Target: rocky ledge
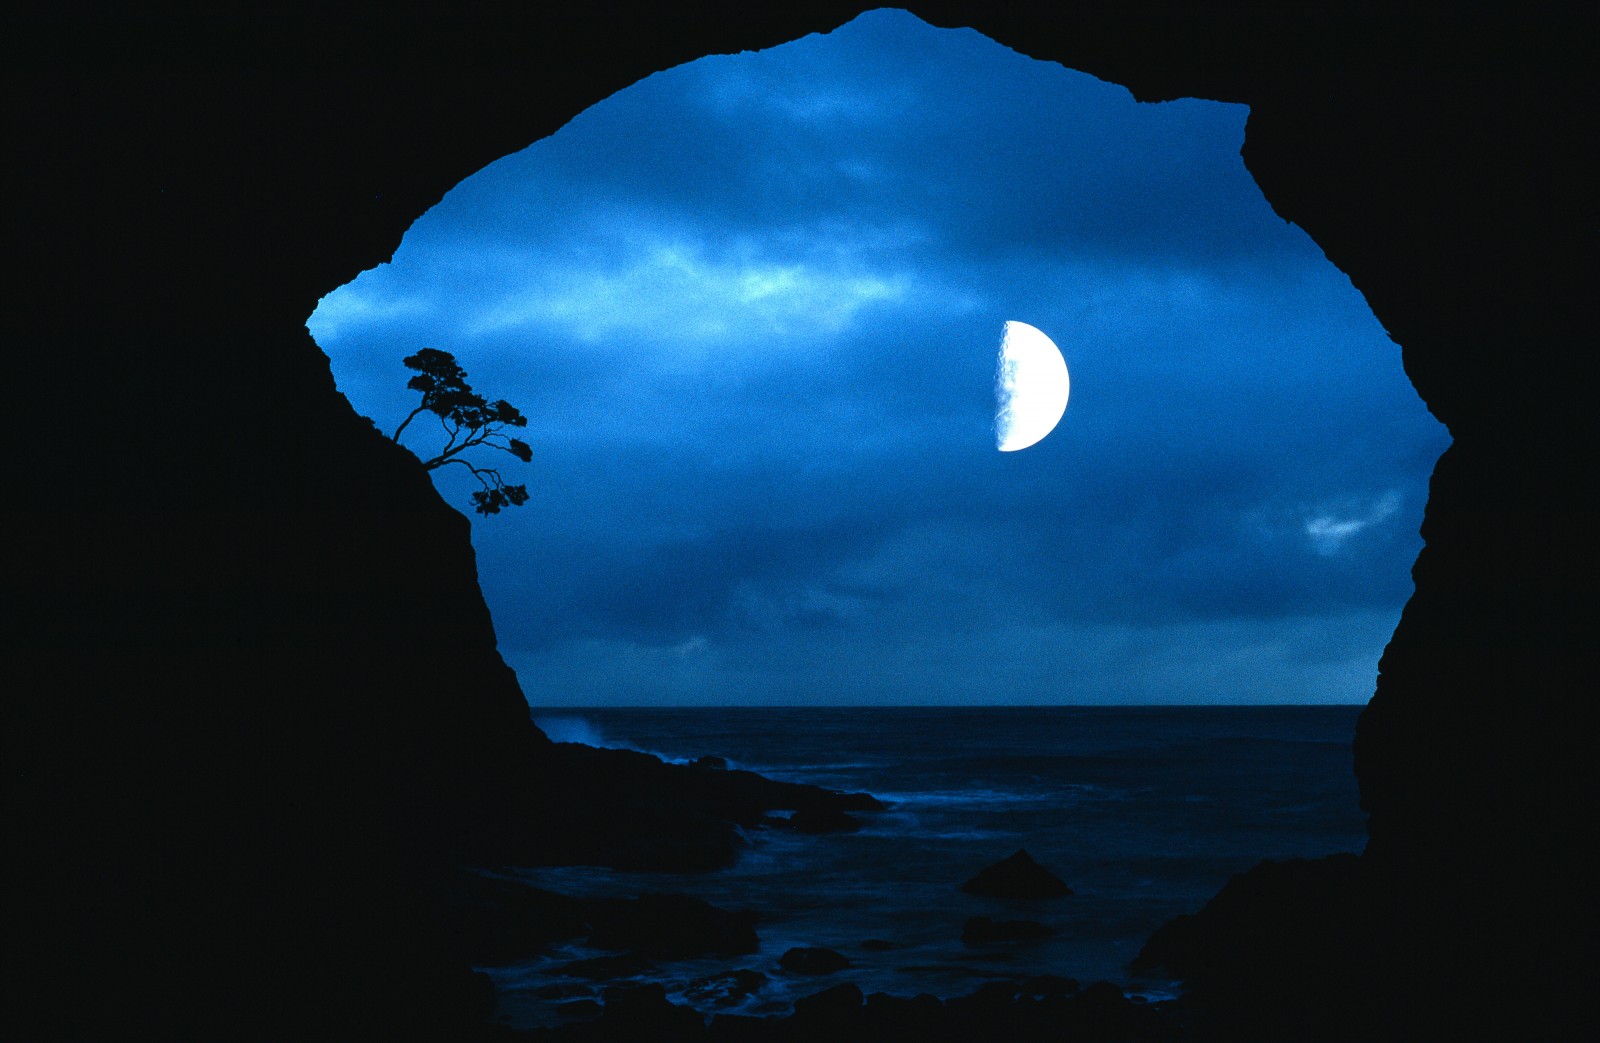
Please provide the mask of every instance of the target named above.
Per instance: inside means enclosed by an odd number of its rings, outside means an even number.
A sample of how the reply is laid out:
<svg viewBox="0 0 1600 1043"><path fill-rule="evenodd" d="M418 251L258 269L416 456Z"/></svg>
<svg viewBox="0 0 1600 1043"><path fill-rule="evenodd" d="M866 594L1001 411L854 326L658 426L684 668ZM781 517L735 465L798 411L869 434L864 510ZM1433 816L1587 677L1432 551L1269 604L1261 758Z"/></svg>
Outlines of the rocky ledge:
<svg viewBox="0 0 1600 1043"><path fill-rule="evenodd" d="M815 786L774 781L750 771L714 768L703 761L681 766L638 751L596 748L572 743L555 743L540 757L526 818L531 827L508 836L499 849L502 862L527 865L595 865L630 871L706 872L733 865L743 845L741 831L785 824L804 833L853 829L857 823L846 813L880 811L884 805L868 794L839 792ZM773 811L793 812L789 820L771 818Z"/></svg>

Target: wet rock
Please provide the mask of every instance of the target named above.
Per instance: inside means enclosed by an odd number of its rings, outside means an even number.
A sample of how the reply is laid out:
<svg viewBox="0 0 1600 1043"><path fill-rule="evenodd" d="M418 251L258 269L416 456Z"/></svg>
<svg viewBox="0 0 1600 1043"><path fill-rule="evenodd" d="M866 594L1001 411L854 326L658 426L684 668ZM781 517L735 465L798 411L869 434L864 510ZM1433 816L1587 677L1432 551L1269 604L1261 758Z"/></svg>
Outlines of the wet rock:
<svg viewBox="0 0 1600 1043"><path fill-rule="evenodd" d="M728 766L725 758L713 755L706 755L695 759L688 765L692 768L714 770L725 770Z"/></svg>
<svg viewBox="0 0 1600 1043"><path fill-rule="evenodd" d="M1022 848L1012 855L984 869L960 886L962 891L977 895L1009 899L1041 899L1071 895L1072 889L1056 876L1041 866Z"/></svg>
<svg viewBox="0 0 1600 1043"><path fill-rule="evenodd" d="M731 1005L763 988L769 979L765 974L754 970L740 969L726 973L697 979L690 983L685 992L686 998L696 1003L712 1003L718 1005Z"/></svg>
<svg viewBox="0 0 1600 1043"><path fill-rule="evenodd" d="M963 943L967 945L978 945L1009 942L1022 942L1037 941L1052 936L1055 931L1041 923L1031 920L1018 920L996 921L988 917L978 916L969 919L964 926L961 937Z"/></svg>
<svg viewBox="0 0 1600 1043"><path fill-rule="evenodd" d="M785 952L778 962L781 968L791 973L810 976L818 976L834 973L850 966L850 961L835 950L818 947L796 947Z"/></svg>

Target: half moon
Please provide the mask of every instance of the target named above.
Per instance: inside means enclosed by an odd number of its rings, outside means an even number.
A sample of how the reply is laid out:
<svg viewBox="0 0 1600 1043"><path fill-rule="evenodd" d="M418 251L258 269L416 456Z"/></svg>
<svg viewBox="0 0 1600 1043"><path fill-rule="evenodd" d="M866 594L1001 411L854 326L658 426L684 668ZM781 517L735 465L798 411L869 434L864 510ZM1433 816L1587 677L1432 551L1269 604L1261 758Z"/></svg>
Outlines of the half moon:
<svg viewBox="0 0 1600 1043"><path fill-rule="evenodd" d="M1006 321L1002 334L995 381L996 408L995 427L996 445L999 451L1010 452L1029 447L1049 435L1064 414L1070 391L1070 380L1063 356L1052 340L1036 327L1017 321Z"/></svg>

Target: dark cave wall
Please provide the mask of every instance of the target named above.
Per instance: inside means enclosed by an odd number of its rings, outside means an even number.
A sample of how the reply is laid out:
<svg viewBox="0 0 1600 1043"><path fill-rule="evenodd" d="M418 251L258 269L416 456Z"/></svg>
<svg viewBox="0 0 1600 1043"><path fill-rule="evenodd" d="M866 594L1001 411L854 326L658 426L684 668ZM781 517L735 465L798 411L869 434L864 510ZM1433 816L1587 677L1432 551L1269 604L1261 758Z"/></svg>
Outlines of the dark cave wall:
<svg viewBox="0 0 1600 1043"><path fill-rule="evenodd" d="M402 1035L460 1016L479 998L457 975L431 898L434 876L461 858L492 859L526 762L540 747L478 594L466 522L340 398L303 324L320 296L389 256L408 225L458 181L652 71L708 53L760 48L843 23L866 5L817 3L761 12L718 2L685 14L660 4L613 4L578 17L487 7L458 12L330 5L318 13L13 15L5 46L7 137L20 181L5 221L14 270L6 310L9 444L22 448L9 517L5 809L24 899L8 903L7 1021L26 1036L272 1034L314 1009L358 1021L382 1009ZM934 24L972 26L1017 49L1125 84L1144 100L1193 95L1250 104L1245 160L1280 215L1303 226L1354 281L1403 350L1408 374L1457 441L1435 473L1414 597L1384 660L1355 754L1373 837L1368 855L1416 943L1407 960L1446 964L1436 990L1479 991L1498 946L1545 954L1567 937L1580 883L1570 798L1589 793L1574 718L1593 672L1593 572L1581 550L1595 525L1582 257L1589 231L1582 51L1594 25L1560 10L1463 18L1389 7L1294 15L1092 3L1049 8L926 2L911 9ZM82 974L102 1000L85 1005Z"/></svg>

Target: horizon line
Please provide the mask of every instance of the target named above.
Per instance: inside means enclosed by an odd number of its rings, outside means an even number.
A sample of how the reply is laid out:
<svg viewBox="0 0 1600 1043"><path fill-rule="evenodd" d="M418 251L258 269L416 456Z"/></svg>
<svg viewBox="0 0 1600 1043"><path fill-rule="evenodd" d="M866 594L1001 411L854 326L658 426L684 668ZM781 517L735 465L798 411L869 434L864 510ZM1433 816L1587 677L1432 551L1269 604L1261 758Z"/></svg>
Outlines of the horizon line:
<svg viewBox="0 0 1600 1043"><path fill-rule="evenodd" d="M865 710L904 709L974 710L993 709L1268 709L1346 707L1367 707L1368 702L1242 703L1097 703L1087 704L1051 703L960 704L861 704L839 703L817 704L705 704L693 703L671 704L597 704L529 705L530 710L574 711L579 710L649 710L653 709L756 710L789 709L822 710L856 709Z"/></svg>

